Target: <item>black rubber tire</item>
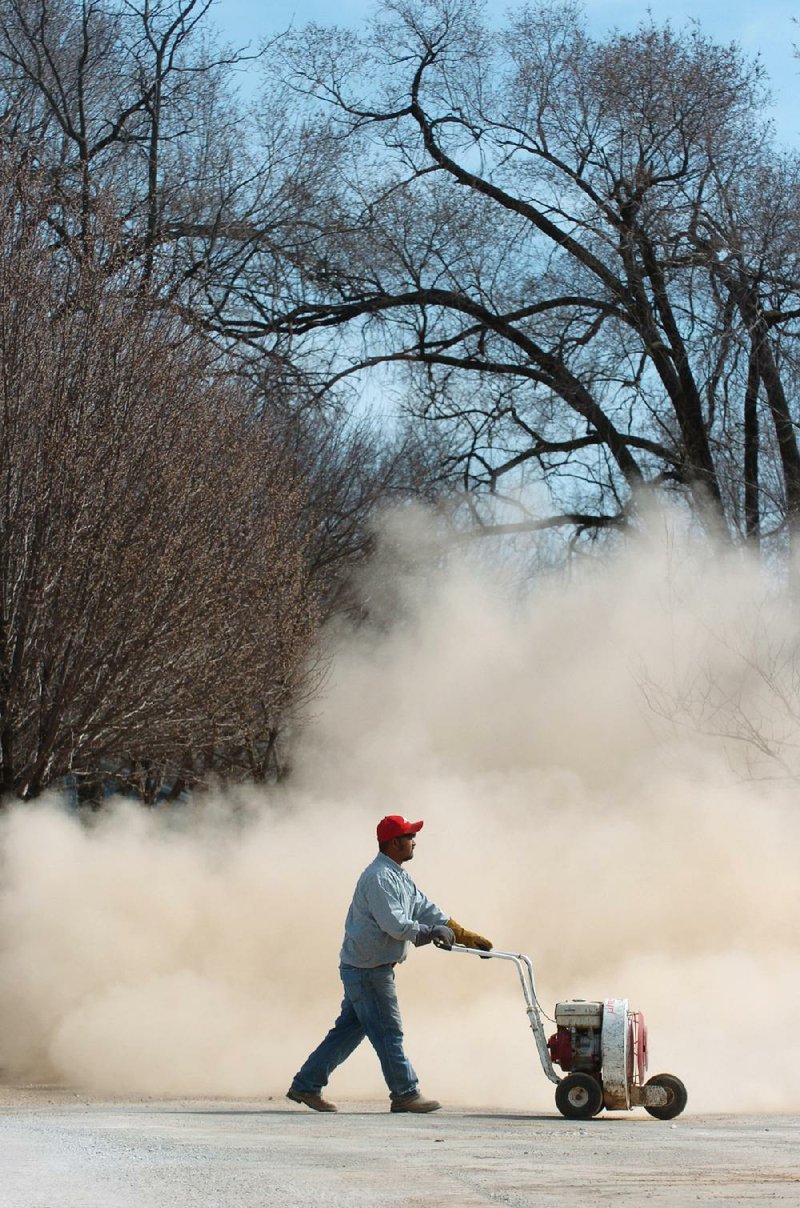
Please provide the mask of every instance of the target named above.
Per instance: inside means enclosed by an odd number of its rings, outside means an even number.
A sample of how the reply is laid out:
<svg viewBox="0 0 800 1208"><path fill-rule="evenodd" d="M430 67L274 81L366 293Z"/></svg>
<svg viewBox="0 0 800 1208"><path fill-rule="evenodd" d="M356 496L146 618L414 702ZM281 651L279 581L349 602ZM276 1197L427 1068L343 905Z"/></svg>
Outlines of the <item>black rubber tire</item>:
<svg viewBox="0 0 800 1208"><path fill-rule="evenodd" d="M645 1106L645 1110L652 1116L661 1120L670 1120L682 1113L687 1104L687 1091L685 1086L679 1078L670 1074L658 1074L649 1079L644 1086L659 1086L667 1090L669 1097L667 1104L660 1106Z"/></svg>
<svg viewBox="0 0 800 1208"><path fill-rule="evenodd" d="M603 1092L600 1083L589 1074L579 1072L570 1074L559 1082L555 1094L556 1106L563 1116L569 1119L590 1119L603 1108Z"/></svg>

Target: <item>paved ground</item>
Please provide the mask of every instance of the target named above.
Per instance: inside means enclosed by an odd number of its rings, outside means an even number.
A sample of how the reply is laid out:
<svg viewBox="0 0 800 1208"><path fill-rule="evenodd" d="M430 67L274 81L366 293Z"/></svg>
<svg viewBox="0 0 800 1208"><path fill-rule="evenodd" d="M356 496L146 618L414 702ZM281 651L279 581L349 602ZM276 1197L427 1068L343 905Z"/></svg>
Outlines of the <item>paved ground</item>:
<svg viewBox="0 0 800 1208"><path fill-rule="evenodd" d="M281 1101L142 1100L96 1101L64 1089L0 1087L0 1208L294 1208L391 1208L502 1205L524 1208L535 1205L729 1205L738 1208L780 1204L800 1205L800 1116L685 1115L670 1123L655 1121L640 1110L577 1124L553 1115L529 1115L476 1108L443 1111L427 1117L389 1115L383 1104L341 1103L339 1115L319 1115Z"/></svg>

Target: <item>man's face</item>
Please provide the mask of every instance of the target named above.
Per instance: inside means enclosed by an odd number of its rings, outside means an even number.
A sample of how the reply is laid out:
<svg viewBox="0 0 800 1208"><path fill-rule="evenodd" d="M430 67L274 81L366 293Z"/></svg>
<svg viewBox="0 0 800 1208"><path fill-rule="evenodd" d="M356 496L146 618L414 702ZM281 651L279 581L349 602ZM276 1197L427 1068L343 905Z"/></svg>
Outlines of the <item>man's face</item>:
<svg viewBox="0 0 800 1208"><path fill-rule="evenodd" d="M408 835L399 836L394 839L395 855L396 861L401 864L412 859L416 843L416 837L413 833Z"/></svg>

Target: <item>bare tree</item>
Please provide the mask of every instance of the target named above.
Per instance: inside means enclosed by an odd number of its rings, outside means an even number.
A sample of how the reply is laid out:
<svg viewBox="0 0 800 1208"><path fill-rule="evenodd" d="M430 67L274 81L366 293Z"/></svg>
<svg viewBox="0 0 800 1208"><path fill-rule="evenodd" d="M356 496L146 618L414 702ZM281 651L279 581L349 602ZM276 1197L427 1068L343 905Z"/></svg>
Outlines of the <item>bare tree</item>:
<svg viewBox="0 0 800 1208"><path fill-rule="evenodd" d="M334 144L312 123L291 119L276 88L262 104L257 128L250 108L237 95L237 70L259 54L220 45L210 24L210 0L7 0L0 0L0 85L6 142L27 150L54 183L52 221L56 231L63 221L89 221L98 198L112 196L121 225L117 253L137 263L146 280L157 270L160 287L179 295L185 282L192 282L191 304L214 329L224 317L226 333L245 344L251 264L256 264L263 287L278 289L331 198L318 183L320 157L335 158ZM270 353L278 359L284 350L273 343ZM66 201L66 215L59 216L58 200Z"/></svg>
<svg viewBox="0 0 800 1208"><path fill-rule="evenodd" d="M39 174L5 163L0 183L0 401L0 794L31 797L68 775L81 779L113 774L151 797L164 778L182 785L216 775L268 774L273 767L277 735L308 689L317 611L308 573L304 490L265 422L254 423L241 396L220 377L206 343L147 294L123 257L111 276L115 234L97 220L80 230L81 255L51 238L51 201Z"/></svg>
<svg viewBox="0 0 800 1208"><path fill-rule="evenodd" d="M123 221L122 254L174 304L189 308L247 373L282 381L282 419L292 410L308 434L304 408L315 399L320 444L348 445L338 393L350 379L385 363L404 373L415 440L349 459L355 490L329 491L331 531L354 537L327 546L360 558L367 507L403 480L430 491L431 476L406 462L406 449L437 448L440 486L458 489L481 532L551 526L591 536L624 528L643 489L677 493L714 533L771 539L795 530L800 509L800 453L796 440L794 337L798 313L796 163L770 151L761 72L733 46L719 46L694 27L679 32L649 21L633 34L591 39L572 3L518 10L503 30L485 27L474 0L391 0L361 37L316 27L278 42L274 74L256 113L236 101L232 73L238 54L208 49L206 0L139 0L103 7L94 0L1 0L0 71L8 136L29 146L56 186L51 221L60 238L110 190ZM506 503L502 524L480 504L487 494ZM354 497L363 501L357 530L348 524Z"/></svg>
<svg viewBox="0 0 800 1208"><path fill-rule="evenodd" d="M294 340L346 328L339 378L384 362L410 369L417 420L445 431L443 472L451 483L508 497L522 527L553 523L592 533L624 524L638 490L667 488L679 493L714 533L758 535L765 515L772 529L796 527L800 514L797 444L786 353L797 308L795 260L783 254L797 230L793 163L770 154L761 73L735 46L720 46L699 31L646 23L633 34L591 39L571 3L521 9L500 33L486 28L472 0L400 0L384 4L374 24L359 40L315 27L287 44L279 68L351 148L352 161L332 221L299 265L292 296L253 295L250 333L291 333ZM741 182L773 174L789 211L763 205L752 231L757 199ZM551 513L531 515L518 488L531 480L548 489Z"/></svg>
<svg viewBox="0 0 800 1208"><path fill-rule="evenodd" d="M239 372L252 391L254 409L277 431L307 486L307 512L314 536L312 563L328 610L349 600L348 576L371 545L370 512L376 503L419 481L418 441L383 433L363 419L352 420L344 391L319 393L330 377L332 349L324 337L305 347L302 366L294 357L294 338L290 329L269 333L251 324L255 299L289 297L322 229L329 231L339 212L337 170L346 152L325 123L292 112L284 84L274 84L258 99L257 114L236 95L236 73L252 52L221 48L213 33L209 0L122 0L111 5L92 0L0 0L0 80L6 144L27 154L50 183L48 216L55 238L78 250L80 229L92 232L96 209L113 208L118 228L111 273L123 259L151 292L205 326L220 347L228 371Z"/></svg>
<svg viewBox="0 0 800 1208"><path fill-rule="evenodd" d="M242 53L213 54L201 41L199 31L211 0L160 0L108 5L90 0L4 0L0 8L0 56L7 136L35 151L75 210L86 221L99 191L113 189L121 214L131 226L132 249L144 257L146 270L152 271L152 257L174 203L212 206L222 205L223 179L236 143L237 117L226 94L226 67L238 63Z"/></svg>

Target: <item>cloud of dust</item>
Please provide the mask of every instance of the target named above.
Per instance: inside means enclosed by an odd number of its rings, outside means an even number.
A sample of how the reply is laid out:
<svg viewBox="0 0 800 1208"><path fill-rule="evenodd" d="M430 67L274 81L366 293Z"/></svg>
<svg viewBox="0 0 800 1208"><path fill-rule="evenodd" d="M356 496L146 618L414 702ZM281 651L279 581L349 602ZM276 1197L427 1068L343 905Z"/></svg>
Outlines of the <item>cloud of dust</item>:
<svg viewBox="0 0 800 1208"><path fill-rule="evenodd" d="M545 1010L562 998L627 997L649 1021L652 1072L667 1070L685 1079L693 1110L800 1108L800 1039L785 1014L800 992L797 781L800 660L796 617L769 576L741 555L715 555L664 517L652 519L649 535L613 555L519 589L509 568L481 553L417 558L430 542L430 518L405 511L389 521L384 556L373 571L372 602L379 625L338 639L330 681L300 747L292 786L276 795L248 789L185 811L148 812L124 803L84 825L54 799L10 809L0 824L0 1066L7 1080L64 1081L97 1092L278 1097L335 1017L340 998L337 964L342 925L356 877L374 853L374 824L387 811L426 819L410 872L425 892L467 926L489 935L498 947L531 954ZM428 946L396 971L409 1051L425 1091L447 1101L552 1111L552 1087L542 1075L513 966L438 952ZM331 1098L381 1098L385 1093L377 1061L367 1043L332 1077Z"/></svg>

